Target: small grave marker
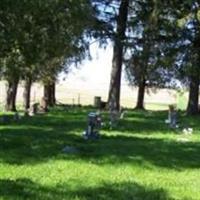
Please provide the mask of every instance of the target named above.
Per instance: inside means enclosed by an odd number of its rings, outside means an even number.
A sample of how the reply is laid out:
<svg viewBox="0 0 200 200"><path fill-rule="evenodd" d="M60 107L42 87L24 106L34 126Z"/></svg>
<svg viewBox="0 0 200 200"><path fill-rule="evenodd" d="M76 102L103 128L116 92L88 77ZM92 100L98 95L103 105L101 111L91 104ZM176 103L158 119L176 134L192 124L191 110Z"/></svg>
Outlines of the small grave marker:
<svg viewBox="0 0 200 200"><path fill-rule="evenodd" d="M65 146L62 150L63 153L69 154L73 154L78 152L77 148L76 148L72 146Z"/></svg>
<svg viewBox="0 0 200 200"><path fill-rule="evenodd" d="M178 116L176 108L174 105L169 105L168 118L168 119L164 121L168 124L169 124L170 128L179 128L178 123L177 125L177 120Z"/></svg>
<svg viewBox="0 0 200 200"><path fill-rule="evenodd" d="M95 112L90 112L88 115L88 120L87 124L88 124L86 129L83 133L84 140L85 139L95 139L99 138L100 134L99 133L99 129L101 128L102 120L100 114L101 113Z"/></svg>

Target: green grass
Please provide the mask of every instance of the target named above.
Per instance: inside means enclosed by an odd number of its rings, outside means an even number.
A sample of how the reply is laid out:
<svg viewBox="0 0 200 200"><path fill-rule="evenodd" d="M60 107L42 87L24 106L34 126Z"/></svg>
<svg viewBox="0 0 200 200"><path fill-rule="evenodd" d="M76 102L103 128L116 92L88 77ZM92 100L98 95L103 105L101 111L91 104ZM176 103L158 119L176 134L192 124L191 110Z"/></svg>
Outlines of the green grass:
<svg viewBox="0 0 200 200"><path fill-rule="evenodd" d="M168 106L170 106L168 104L156 103L147 103L146 105L145 103L145 108L148 110L155 110L153 111L160 110L168 110Z"/></svg>
<svg viewBox="0 0 200 200"><path fill-rule="evenodd" d="M40 115L28 118L24 118L17 122L12 122L12 119L7 125L0 125L0 199L10 200L11 199L18 200L25 199L36 200L34 199L45 200L63 199L72 200L109 200L113 199L128 200L200 200L200 140L199 136L200 132L199 117L191 118L187 118L181 113L180 118L181 124L191 126L195 129L192 136L183 136L180 130L174 131L168 128L164 121L167 116L167 112L142 112L130 111L126 114L125 119L121 120L115 129L111 131L106 126L101 132L101 139L94 141L86 141L82 139L82 133L86 125L86 116L89 111L89 109L69 110L55 109L47 115ZM75 147L77 151L72 153L65 153L61 150L66 146ZM187 138L188 142L181 142L180 138ZM104 116L106 119L106 112Z"/></svg>

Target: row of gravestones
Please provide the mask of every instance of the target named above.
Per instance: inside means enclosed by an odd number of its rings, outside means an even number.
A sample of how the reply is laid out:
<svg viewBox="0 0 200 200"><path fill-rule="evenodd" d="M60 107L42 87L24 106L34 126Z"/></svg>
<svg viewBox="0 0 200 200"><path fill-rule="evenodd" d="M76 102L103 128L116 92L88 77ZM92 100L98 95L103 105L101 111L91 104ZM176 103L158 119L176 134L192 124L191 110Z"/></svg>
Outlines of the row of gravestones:
<svg viewBox="0 0 200 200"><path fill-rule="evenodd" d="M26 110L24 115L27 116L34 116L36 114L46 113L48 110L47 106L42 106L44 105L37 103L35 103L31 105L29 109Z"/></svg>
<svg viewBox="0 0 200 200"><path fill-rule="evenodd" d="M23 117L17 112L15 112L14 115L4 114L0 116L0 124L7 124L11 122L17 122Z"/></svg>
<svg viewBox="0 0 200 200"><path fill-rule="evenodd" d="M98 112L96 113L89 113L88 118L88 125L86 131L84 131L83 135L85 139L92 138L96 138L98 134L99 136L99 131L101 126L101 118ZM173 105L169 105L168 118L166 121L170 128L179 128L178 121L178 113L176 107ZM110 128L111 129L115 127L119 119L123 119L126 112L126 111L122 109L121 111L110 110L109 114L110 118L109 122ZM192 133L193 129L191 128L186 128L188 129L183 129L183 132L188 131L186 132ZM99 99L96 101L99 102ZM93 130L97 129L96 130L96 131ZM100 120L98 120L99 118Z"/></svg>
<svg viewBox="0 0 200 200"><path fill-rule="evenodd" d="M0 123L2 124L6 124L10 122L11 121L18 121L18 116L17 118L18 114L16 115L15 113L12 117L12 115L4 114L0 116Z"/></svg>
<svg viewBox="0 0 200 200"><path fill-rule="evenodd" d="M99 132L102 126L106 124L102 122L102 118L100 112L90 112L88 115L87 126L86 130L83 133L83 138L86 139L98 139L100 135L100 133ZM119 112L117 111L113 112L115 111L111 112L110 113L110 118L109 123L110 129L116 127L116 124L119 119L123 119L125 112L126 111Z"/></svg>
<svg viewBox="0 0 200 200"><path fill-rule="evenodd" d="M166 123L168 123L171 128L178 128L177 119L178 118L177 113L176 107L173 105L169 105L168 120L167 118ZM111 128L115 126L118 119L123 119L125 112L124 113L123 109L119 111L113 110L111 108L110 113L110 126ZM94 99L94 107L101 110L104 109L108 108L108 103L101 100L101 97L97 96L95 96Z"/></svg>
<svg viewBox="0 0 200 200"><path fill-rule="evenodd" d="M29 116L33 116L37 114L47 113L46 112L48 111L46 102L44 98L43 98L40 103L41 104L37 103L33 103L30 107L29 109L25 110L24 115L25 117ZM22 117L22 115L21 115L17 112L15 112L14 115L4 114L0 116L0 123L5 124L6 124L13 121L15 122L19 121Z"/></svg>
<svg viewBox="0 0 200 200"><path fill-rule="evenodd" d="M38 113L46 113L48 110L47 102L44 97L42 98L40 103L33 103L27 111L26 111L29 116L32 116Z"/></svg>

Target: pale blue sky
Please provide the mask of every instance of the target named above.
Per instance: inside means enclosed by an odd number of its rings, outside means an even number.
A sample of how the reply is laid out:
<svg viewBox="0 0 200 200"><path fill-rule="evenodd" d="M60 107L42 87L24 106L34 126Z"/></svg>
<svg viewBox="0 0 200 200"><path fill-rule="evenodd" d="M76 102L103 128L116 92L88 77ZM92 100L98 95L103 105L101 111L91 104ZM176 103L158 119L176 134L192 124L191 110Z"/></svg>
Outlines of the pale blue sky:
<svg viewBox="0 0 200 200"><path fill-rule="evenodd" d="M92 60L87 60L83 61L83 63L78 66L78 69L73 69L66 77L66 83L71 85L74 87L82 87L90 89L95 89L101 87L101 89L108 90L110 81L110 76L112 64L112 59L113 51L112 46L110 43L106 49L102 48L99 48L97 43L93 43L90 48L91 52ZM123 85L126 84L123 78Z"/></svg>
<svg viewBox="0 0 200 200"><path fill-rule="evenodd" d="M67 91L67 98L76 98L78 94L82 93L81 96L81 100L88 100L87 103L92 104L94 96L101 96L103 100L107 101L108 95L111 69L112 65L112 61L113 49L110 43L106 49L98 48L98 44L91 44L91 52L92 60L87 60L83 61L83 63L78 66L78 69L73 69L69 74L65 76L66 78L64 82L60 81L64 88L64 91ZM121 93L121 101L122 105L127 105L130 107L134 107L134 104L137 98L137 88L130 88L125 80L124 76L122 76ZM174 97L168 94L165 90L163 94L161 91L155 94L152 92L150 96L146 94L144 99L149 102L155 102L170 103L174 101Z"/></svg>

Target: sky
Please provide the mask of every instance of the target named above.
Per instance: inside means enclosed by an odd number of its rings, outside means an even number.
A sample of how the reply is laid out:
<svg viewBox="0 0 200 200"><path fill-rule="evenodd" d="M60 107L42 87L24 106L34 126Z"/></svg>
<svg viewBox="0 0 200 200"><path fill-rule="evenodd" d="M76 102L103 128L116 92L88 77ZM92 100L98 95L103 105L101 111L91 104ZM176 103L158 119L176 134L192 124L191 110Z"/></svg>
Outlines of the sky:
<svg viewBox="0 0 200 200"><path fill-rule="evenodd" d="M68 75L64 75L65 79L65 83L66 82L74 87L86 87L90 89L94 89L98 86L100 85L103 87L109 87L112 58L112 48L110 43L106 49L97 47L99 46L97 45L99 44L93 43L90 48L92 59L93 60L84 60L80 65L79 63L78 68L73 68L73 69ZM62 82L62 77L61 80Z"/></svg>
<svg viewBox="0 0 200 200"><path fill-rule="evenodd" d="M81 96L82 99L88 99L91 103L94 96L101 96L104 101L106 101L108 97L109 86L110 80L110 76L112 64L112 60L113 52L112 44L109 44L106 49L102 48L99 48L97 43L93 43L90 48L91 52L92 60L86 60L81 63L78 68L74 68L70 73L66 75L62 75L60 79L60 83L66 88L67 92L67 96L73 97L74 99L74 94L76 94L75 97L80 93L82 93ZM122 73L121 90L121 102L125 104L129 104L129 106L133 107L133 104L136 100L137 96L137 89L130 87L124 77L124 73ZM156 94L152 93L152 95L145 95L145 99L150 102L159 102L163 101L165 103L168 97L168 93L160 94ZM168 103L173 100L170 96ZM167 98L159 98L164 96L163 95ZM63 77L65 77L64 82Z"/></svg>
<svg viewBox="0 0 200 200"><path fill-rule="evenodd" d="M107 48L100 48L97 43L93 43L90 47L91 57L92 55L92 60L86 60L82 62L82 63L78 65L78 68L73 68L73 70L67 75L62 75L60 79L60 80L63 84L63 76L64 78L65 76L64 81L65 82L73 87L78 88L86 88L92 90L94 90L100 88L104 90L108 91L109 87L110 80L110 76L112 64L112 60L113 52L112 44L108 44ZM128 85L124 78L123 74L122 77L122 83L123 87Z"/></svg>
<svg viewBox="0 0 200 200"><path fill-rule="evenodd" d="M93 43L90 48L92 60L86 60L81 63L77 68L73 67L69 74L65 75L61 75L59 83L64 87L65 87L67 92L67 96L73 97L80 93L82 99L92 102L93 96L99 96L105 101L107 101L110 82L110 77L112 65L113 52L113 48L111 43L105 48L100 48L97 43ZM133 96L136 96L130 88L125 80L123 73L122 72L121 91L121 100L126 99L127 102L127 96L131 96L129 101L132 103Z"/></svg>

